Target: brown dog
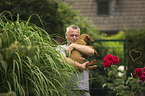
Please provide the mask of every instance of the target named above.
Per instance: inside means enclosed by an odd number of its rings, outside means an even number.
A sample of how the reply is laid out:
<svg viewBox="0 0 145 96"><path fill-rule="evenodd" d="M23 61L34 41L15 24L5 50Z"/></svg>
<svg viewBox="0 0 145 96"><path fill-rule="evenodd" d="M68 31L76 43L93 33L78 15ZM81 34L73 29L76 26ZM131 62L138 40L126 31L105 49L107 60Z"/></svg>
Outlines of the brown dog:
<svg viewBox="0 0 145 96"><path fill-rule="evenodd" d="M86 34L82 34L75 43L76 44L85 45L90 47L93 48L95 53L97 53L95 49L91 46L89 46L91 40L91 42L95 42L94 41L92 38L91 36L90 38L90 36ZM74 59L73 60L82 64L82 63L86 62L86 59L84 58L84 54L80 53L78 50L73 49L70 55L70 58ZM92 61L88 64L86 65L88 66L93 64L97 61L95 60ZM86 57L88 57L87 55ZM90 67L91 69L91 66ZM89 67L88 68L89 70Z"/></svg>

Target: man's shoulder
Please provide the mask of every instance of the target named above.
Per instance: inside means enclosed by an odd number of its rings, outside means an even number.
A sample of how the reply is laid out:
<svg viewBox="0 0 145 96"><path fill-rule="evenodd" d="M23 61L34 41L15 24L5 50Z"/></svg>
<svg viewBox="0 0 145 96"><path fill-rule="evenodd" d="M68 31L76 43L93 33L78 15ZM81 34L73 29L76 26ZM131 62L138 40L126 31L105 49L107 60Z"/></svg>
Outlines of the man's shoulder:
<svg viewBox="0 0 145 96"><path fill-rule="evenodd" d="M64 45L59 45L56 47L61 48L66 48L67 47L65 43Z"/></svg>
<svg viewBox="0 0 145 96"><path fill-rule="evenodd" d="M58 45L57 47L57 51L58 50L62 51L67 49L67 48L66 44L62 45Z"/></svg>

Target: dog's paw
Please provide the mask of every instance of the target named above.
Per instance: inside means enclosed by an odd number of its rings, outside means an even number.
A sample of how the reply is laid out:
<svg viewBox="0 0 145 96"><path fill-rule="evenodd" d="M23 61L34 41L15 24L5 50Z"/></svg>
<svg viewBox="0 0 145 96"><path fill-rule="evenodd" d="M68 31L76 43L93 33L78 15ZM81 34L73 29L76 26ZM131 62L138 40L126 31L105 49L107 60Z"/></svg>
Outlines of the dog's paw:
<svg viewBox="0 0 145 96"><path fill-rule="evenodd" d="M95 63L96 61L97 60L92 60L91 62L86 65L89 66Z"/></svg>
<svg viewBox="0 0 145 96"><path fill-rule="evenodd" d="M97 68L97 65L92 65L94 66L89 66L85 69L93 69Z"/></svg>

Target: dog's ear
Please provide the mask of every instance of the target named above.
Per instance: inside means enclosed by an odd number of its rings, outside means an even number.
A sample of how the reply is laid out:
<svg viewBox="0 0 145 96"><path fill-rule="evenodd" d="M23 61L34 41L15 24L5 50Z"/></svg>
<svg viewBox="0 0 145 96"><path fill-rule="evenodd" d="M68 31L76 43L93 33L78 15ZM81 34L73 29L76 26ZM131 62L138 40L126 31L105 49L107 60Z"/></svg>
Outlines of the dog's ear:
<svg viewBox="0 0 145 96"><path fill-rule="evenodd" d="M88 37L87 35L85 39L84 39L88 46L90 44L90 40L92 42L94 42L93 38L88 35Z"/></svg>
<svg viewBox="0 0 145 96"><path fill-rule="evenodd" d="M89 40L92 42L94 42L94 39L90 36L88 36Z"/></svg>

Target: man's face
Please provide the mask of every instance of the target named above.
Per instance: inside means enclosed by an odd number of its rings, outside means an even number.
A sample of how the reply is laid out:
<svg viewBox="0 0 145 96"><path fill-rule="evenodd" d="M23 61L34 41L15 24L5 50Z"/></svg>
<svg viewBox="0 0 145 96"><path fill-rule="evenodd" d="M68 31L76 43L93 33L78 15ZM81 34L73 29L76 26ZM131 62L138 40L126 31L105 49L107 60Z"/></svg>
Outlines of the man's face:
<svg viewBox="0 0 145 96"><path fill-rule="evenodd" d="M80 34L79 30L78 29L74 29L70 28L68 33L65 34L65 36L67 40L68 43L73 43L79 38Z"/></svg>

